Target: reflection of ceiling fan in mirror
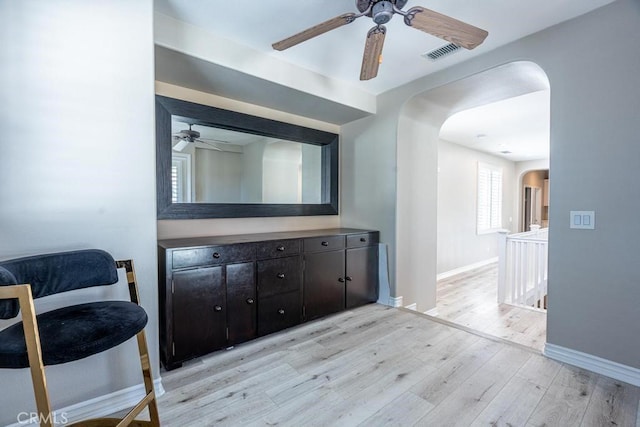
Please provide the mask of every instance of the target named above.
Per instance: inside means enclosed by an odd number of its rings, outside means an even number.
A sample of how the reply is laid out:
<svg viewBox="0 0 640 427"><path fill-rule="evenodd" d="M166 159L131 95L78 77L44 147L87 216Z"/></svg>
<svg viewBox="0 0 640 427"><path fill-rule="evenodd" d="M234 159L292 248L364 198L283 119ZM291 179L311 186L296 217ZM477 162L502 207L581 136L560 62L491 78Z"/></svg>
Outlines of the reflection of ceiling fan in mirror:
<svg viewBox="0 0 640 427"><path fill-rule="evenodd" d="M356 0L356 6L360 13L347 13L326 21L271 45L275 50L282 51L319 35L353 22L358 18L364 16L371 17L375 25L367 35L361 71L360 80L368 80L376 77L382 56L382 52L386 31L384 24L390 21L394 14L398 14L404 17L404 24L440 38L458 46L471 50L481 44L487 36L488 32L479 28L431 10L418 6L413 7L406 11L402 10L408 0Z"/></svg>
<svg viewBox="0 0 640 427"><path fill-rule="evenodd" d="M218 151L225 151L215 143L228 143L225 141L223 141L206 138L201 138L201 133L197 131L192 129L193 124L188 124L189 129L185 129L181 130L173 135L173 138L176 143L172 149L179 152L183 151L188 145L190 143L200 143L206 145L210 149Z"/></svg>

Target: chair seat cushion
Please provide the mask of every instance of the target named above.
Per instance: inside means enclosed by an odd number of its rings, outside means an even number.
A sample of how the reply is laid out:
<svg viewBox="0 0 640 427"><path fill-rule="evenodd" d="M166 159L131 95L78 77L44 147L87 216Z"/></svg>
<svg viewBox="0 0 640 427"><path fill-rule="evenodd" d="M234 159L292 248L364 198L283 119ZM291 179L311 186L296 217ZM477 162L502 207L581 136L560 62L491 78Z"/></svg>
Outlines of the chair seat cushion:
<svg viewBox="0 0 640 427"><path fill-rule="evenodd" d="M147 322L147 315L143 308L134 303L126 301L106 301L70 306L43 313L37 316L44 365L55 365L78 360L109 349L126 341L142 330ZM0 331L0 368L25 368L29 366L22 321Z"/></svg>

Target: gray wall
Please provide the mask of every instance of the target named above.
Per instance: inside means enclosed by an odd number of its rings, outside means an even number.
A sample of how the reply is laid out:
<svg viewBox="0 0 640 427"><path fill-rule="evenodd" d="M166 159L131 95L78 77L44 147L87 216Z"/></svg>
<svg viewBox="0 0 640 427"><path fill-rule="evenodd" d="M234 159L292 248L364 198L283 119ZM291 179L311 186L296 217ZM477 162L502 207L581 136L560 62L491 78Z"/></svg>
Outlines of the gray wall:
<svg viewBox="0 0 640 427"><path fill-rule="evenodd" d="M493 258L498 257L498 233L477 234L477 187L478 161L501 167L503 174L502 227L514 232L515 217L513 208L517 185L514 162L440 139L438 146L437 253L437 274L443 273Z"/></svg>
<svg viewBox="0 0 640 427"><path fill-rule="evenodd" d="M640 368L640 309L640 272L634 264L640 249L640 240L632 237L640 233L636 213L640 206L636 185L640 177L637 161L640 156L640 122L636 117L640 108L640 55L636 55L640 41L640 1L619 0L600 9L492 51L442 72L418 80L379 96L378 115L345 126L343 148L343 223L364 222L383 231L382 238L390 247L390 258L394 260L399 249L410 250L417 238L429 244L435 240L436 226L429 206L437 204L431 181L435 179L435 149L424 148L421 158L426 177L414 186L427 184L430 188L423 192L426 223L413 225L417 231L409 240L397 240L393 218L404 216L394 202L403 186L394 191L397 176L409 165L399 157L396 170L395 153L399 146L435 145L437 136L423 130L429 127L429 116L412 119L420 99L407 103L418 94L505 63L526 58L540 65L546 72L551 83L551 184L548 342ZM429 309L435 298L436 256L428 250L416 255L403 274L416 281L398 280L400 273L392 274L392 294L417 296L419 308ZM596 231L580 231L568 229L569 210L596 210ZM371 180L384 183L380 191L368 192ZM405 110L397 117L406 102L412 111ZM355 170L348 174L353 162ZM398 256L398 271L402 258ZM438 116L432 123L442 121Z"/></svg>
<svg viewBox="0 0 640 427"><path fill-rule="evenodd" d="M158 377L157 272L156 254L153 53L152 0L127 1L75 0L61 1L0 1L0 40L0 112L0 183L0 259L47 252L95 247L105 249L119 259L134 258L143 306L149 314L148 339L154 371ZM53 405L58 408L115 392L141 382L136 342L132 341L116 349L73 363L47 368L47 374ZM0 397L0 425L15 423L18 412L35 410L29 370L0 370L0 382L4 390ZM63 303L110 298L127 298L126 281L115 287L83 290L73 296L64 295L38 301L37 308L47 310Z"/></svg>

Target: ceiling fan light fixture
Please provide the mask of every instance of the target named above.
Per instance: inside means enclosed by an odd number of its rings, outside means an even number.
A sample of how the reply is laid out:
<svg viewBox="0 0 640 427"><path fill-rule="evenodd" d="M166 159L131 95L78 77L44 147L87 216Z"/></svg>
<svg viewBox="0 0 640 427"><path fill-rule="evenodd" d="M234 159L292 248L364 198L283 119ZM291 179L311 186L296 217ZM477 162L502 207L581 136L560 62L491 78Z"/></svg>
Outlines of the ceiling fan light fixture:
<svg viewBox="0 0 640 427"><path fill-rule="evenodd" d="M394 10L392 2L384 0L374 4L372 12L373 20L376 24L381 25L385 24L390 21L394 14Z"/></svg>
<svg viewBox="0 0 640 427"><path fill-rule="evenodd" d="M184 150L189 143L189 141L185 139L181 139L172 147L174 151L180 152Z"/></svg>

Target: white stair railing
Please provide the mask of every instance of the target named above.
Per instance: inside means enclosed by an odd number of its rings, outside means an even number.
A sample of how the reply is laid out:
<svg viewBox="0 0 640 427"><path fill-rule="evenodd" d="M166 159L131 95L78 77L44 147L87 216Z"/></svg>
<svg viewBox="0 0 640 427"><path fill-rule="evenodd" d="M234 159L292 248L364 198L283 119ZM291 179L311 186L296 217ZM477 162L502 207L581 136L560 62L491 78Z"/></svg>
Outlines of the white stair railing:
<svg viewBox="0 0 640 427"><path fill-rule="evenodd" d="M498 303L505 303L529 308L541 311L546 311L548 255L548 228L534 231L509 235L506 231L500 232L499 245Z"/></svg>

